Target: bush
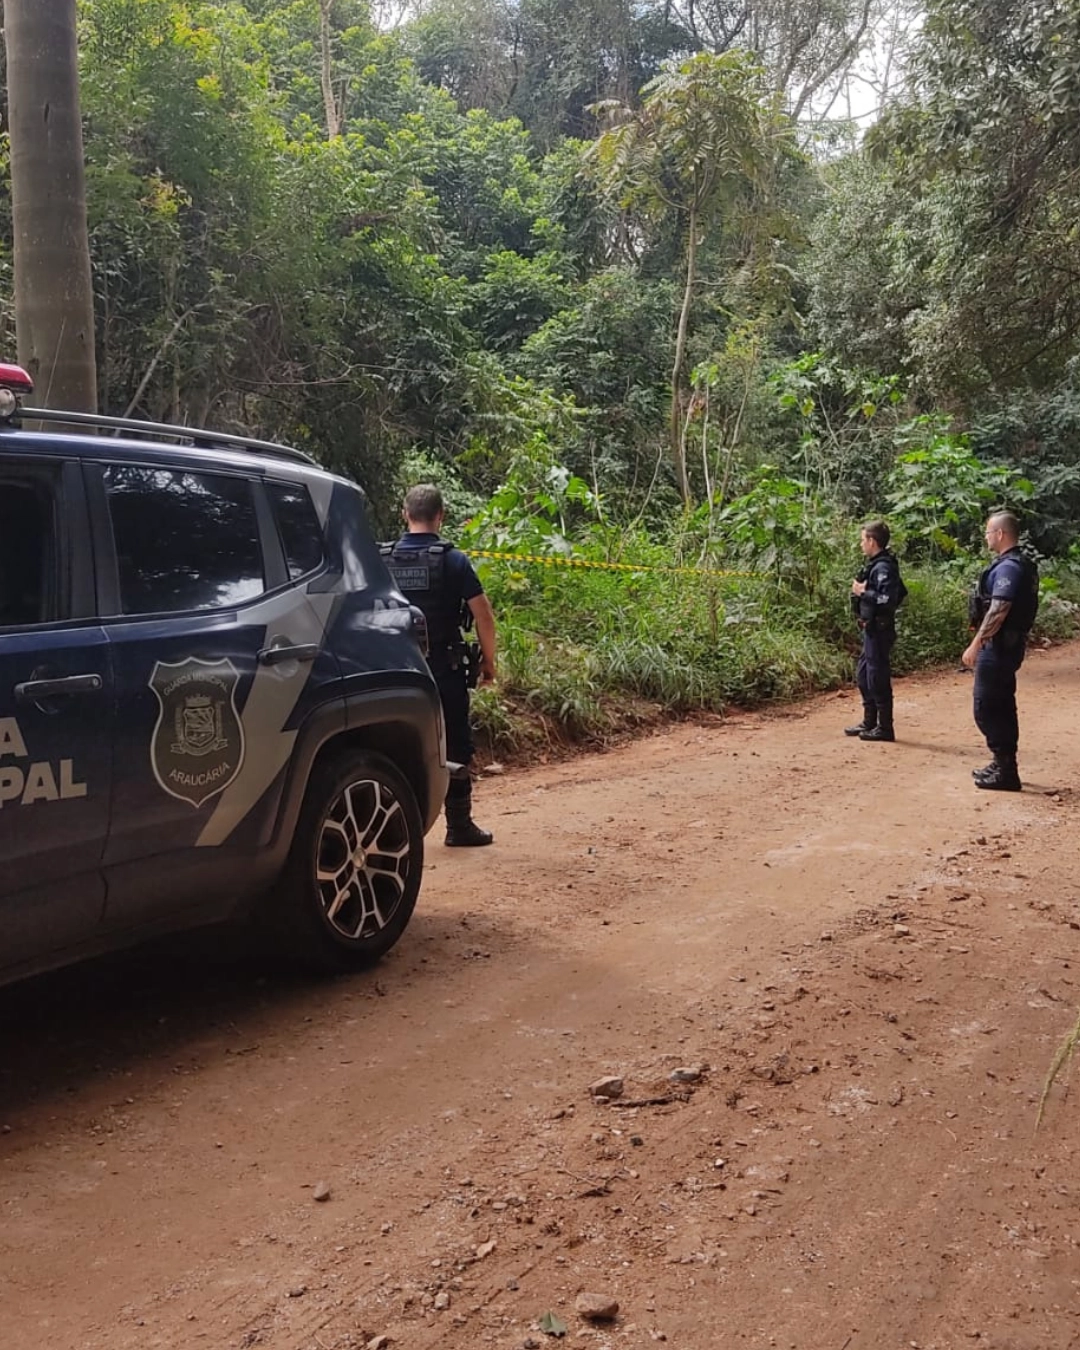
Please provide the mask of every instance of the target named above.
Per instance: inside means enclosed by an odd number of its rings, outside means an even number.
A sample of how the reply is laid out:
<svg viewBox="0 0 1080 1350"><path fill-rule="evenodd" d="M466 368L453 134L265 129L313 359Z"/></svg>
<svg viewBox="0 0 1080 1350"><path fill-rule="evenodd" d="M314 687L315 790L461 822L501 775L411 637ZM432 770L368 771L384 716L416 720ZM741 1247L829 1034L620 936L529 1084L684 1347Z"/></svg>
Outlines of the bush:
<svg viewBox="0 0 1080 1350"><path fill-rule="evenodd" d="M909 594L898 619L899 635L893 665L898 672L905 673L933 664L957 660L969 640L966 589L955 573L927 568L904 572Z"/></svg>

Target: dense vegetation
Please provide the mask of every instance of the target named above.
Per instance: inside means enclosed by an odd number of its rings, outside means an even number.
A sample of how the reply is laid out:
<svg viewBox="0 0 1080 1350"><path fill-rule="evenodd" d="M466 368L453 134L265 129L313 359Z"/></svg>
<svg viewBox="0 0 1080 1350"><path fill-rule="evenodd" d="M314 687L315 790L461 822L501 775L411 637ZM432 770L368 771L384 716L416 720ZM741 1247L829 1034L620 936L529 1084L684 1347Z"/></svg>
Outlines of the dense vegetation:
<svg viewBox="0 0 1080 1350"><path fill-rule="evenodd" d="M645 700L678 710L776 698L846 678L854 639L846 602L859 516L886 514L897 532L911 589L898 656L909 666L954 656L964 641L962 590L976 568L982 515L993 504L1020 509L1048 580L1043 623L1056 632L1070 624L1076 510L1080 505L1080 0L713 0L689 6L645 0L429 0L396 24L360 0L79 0L79 44L100 404L111 412L245 429L294 442L366 485L378 527L391 532L403 483L421 476L442 483L454 508L451 533L473 549L621 564L606 570L491 559L480 564L502 620L504 684L478 704L497 737L526 736L525 708L578 735L602 732L618 709L635 716ZM893 78L877 88L886 105L865 140L832 112L884 47ZM0 248L0 322L14 351L10 247ZM0 239L10 239L10 198L3 197Z"/></svg>

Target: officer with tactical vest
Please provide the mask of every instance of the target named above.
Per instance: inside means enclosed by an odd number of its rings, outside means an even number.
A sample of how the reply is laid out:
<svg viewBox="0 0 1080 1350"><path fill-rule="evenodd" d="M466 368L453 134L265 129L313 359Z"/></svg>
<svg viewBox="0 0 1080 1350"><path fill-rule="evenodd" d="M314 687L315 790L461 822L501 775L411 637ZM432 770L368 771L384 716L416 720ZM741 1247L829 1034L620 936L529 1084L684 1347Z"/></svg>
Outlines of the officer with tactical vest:
<svg viewBox="0 0 1080 1350"><path fill-rule="evenodd" d="M445 802L447 847L489 846L494 836L472 821L472 782L468 767L474 754L469 721L469 689L476 684L493 681L496 676L496 634L494 612L472 565L465 553L439 537L446 511L441 493L436 487L424 484L411 487L404 498L405 534L394 544L382 545L383 554L401 592L425 614L428 630L428 661L440 694L445 719L447 758L453 767ZM466 643L461 630L475 625L477 644Z"/></svg>
<svg viewBox="0 0 1080 1350"><path fill-rule="evenodd" d="M873 742L891 742L895 740L891 675L891 653L896 637L895 614L907 595L896 557L889 551L890 529L882 520L863 525L860 532L860 548L867 561L851 585L851 606L863 635L863 645L855 677L863 700L863 717L861 722L845 729L846 735Z"/></svg>
<svg viewBox="0 0 1080 1350"><path fill-rule="evenodd" d="M1022 786L1017 767L1018 719L1016 700L1016 676L1024 658L1027 637L1037 614L1039 595L1038 567L1019 549L1019 524L1012 512L997 512L988 519L985 531L986 544L996 558L981 575L970 603L972 625L976 633L961 657L963 665L974 670L974 719L994 758L985 768L972 772L977 787L985 790L1020 791Z"/></svg>

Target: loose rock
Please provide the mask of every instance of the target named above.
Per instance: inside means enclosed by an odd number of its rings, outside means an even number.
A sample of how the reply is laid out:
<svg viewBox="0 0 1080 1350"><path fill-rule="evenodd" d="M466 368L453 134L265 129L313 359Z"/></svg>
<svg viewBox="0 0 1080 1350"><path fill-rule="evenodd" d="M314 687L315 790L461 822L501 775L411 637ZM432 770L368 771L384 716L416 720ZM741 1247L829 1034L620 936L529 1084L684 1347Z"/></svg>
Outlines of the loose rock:
<svg viewBox="0 0 1080 1350"><path fill-rule="evenodd" d="M590 1085L589 1092L593 1098L601 1100L613 1100L622 1096L624 1089L624 1083L622 1078L617 1076L608 1076L597 1080Z"/></svg>
<svg viewBox="0 0 1080 1350"><path fill-rule="evenodd" d="M587 1292L581 1292L575 1300L576 1311L584 1318L596 1321L611 1321L617 1316L619 1308L618 1301L612 1297L607 1295Z"/></svg>
<svg viewBox="0 0 1080 1350"><path fill-rule="evenodd" d="M313 1199L320 1203L328 1201L331 1195L331 1190L329 1184L324 1181L320 1181L315 1187L313 1193Z"/></svg>
<svg viewBox="0 0 1080 1350"><path fill-rule="evenodd" d="M704 1070L702 1066L685 1066L674 1069L669 1076L670 1081L677 1083L699 1083L703 1076Z"/></svg>

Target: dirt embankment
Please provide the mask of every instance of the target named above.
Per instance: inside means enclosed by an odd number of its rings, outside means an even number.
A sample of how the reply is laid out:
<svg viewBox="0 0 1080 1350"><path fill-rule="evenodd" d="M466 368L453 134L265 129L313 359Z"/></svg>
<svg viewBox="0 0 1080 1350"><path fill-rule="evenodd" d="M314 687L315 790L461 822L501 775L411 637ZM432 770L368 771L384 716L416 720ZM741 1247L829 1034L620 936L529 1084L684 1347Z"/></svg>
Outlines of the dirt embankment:
<svg viewBox="0 0 1080 1350"><path fill-rule="evenodd" d="M900 683L895 746L862 745L838 734L857 713L852 696L823 697L790 712L674 729L611 753L485 781L477 791L478 817L497 831L496 848L462 855L434 842L419 911L399 950L371 974L327 985L284 981L197 943L178 955L136 955L0 992L0 1344L7 1350L143 1350L261 1346L308 1350L387 1344L417 1350L558 1345L540 1324L550 1312L572 1346L812 1350L1062 1350L1080 1343L1075 1103L1055 1092L1043 1130L1034 1135L1035 1111L1054 1049L1080 1004L1076 826L1080 764L1080 651L1074 646L1034 654L1021 674L1024 794L976 793L968 772L986 758L970 720L970 678L955 672ZM582 1291L618 1300L614 1322L589 1322L574 1309ZM607 1075L623 1079L621 1097L596 1101L588 1086Z"/></svg>

